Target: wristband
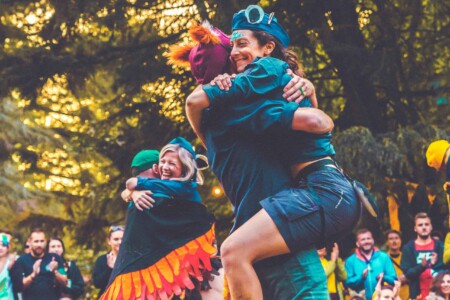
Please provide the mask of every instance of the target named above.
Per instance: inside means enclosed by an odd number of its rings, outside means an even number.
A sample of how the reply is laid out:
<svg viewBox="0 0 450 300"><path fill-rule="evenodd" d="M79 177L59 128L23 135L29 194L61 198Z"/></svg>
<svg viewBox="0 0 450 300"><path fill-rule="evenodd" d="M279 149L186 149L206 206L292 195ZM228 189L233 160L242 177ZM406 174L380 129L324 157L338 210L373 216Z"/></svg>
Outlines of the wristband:
<svg viewBox="0 0 450 300"><path fill-rule="evenodd" d="M131 191L129 195L127 196L126 201L128 203L133 201L132 196L132 195L134 191Z"/></svg>

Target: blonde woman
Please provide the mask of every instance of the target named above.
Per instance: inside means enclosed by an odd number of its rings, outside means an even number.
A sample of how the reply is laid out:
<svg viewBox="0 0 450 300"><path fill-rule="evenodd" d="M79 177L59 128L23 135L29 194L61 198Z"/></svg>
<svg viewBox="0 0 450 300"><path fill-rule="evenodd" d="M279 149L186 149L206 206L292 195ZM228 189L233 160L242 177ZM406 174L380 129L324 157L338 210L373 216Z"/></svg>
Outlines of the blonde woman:
<svg viewBox="0 0 450 300"><path fill-rule="evenodd" d="M151 299L169 299L174 296L199 293L194 281L202 282L205 277L205 272L212 270L210 258L217 250L213 245L214 237L214 218L201 203L196 187L204 181L196 162L197 156L191 144L179 136L163 148L157 161L154 150L146 150L137 154L131 166L137 169L137 177L127 180L127 190L122 195L130 204L128 208L127 220L123 242L112 273L109 287L100 299L117 299L121 294L124 299L135 299L145 295Z"/></svg>

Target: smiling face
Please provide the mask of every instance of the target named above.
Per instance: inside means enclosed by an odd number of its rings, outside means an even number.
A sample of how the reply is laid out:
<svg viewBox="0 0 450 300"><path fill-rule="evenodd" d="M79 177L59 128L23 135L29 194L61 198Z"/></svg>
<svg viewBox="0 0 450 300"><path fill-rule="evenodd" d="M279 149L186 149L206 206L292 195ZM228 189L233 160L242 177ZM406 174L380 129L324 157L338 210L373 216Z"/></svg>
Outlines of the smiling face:
<svg viewBox="0 0 450 300"><path fill-rule="evenodd" d="M446 295L450 295L450 274L446 274L443 278L443 279L441 283L441 293L446 296Z"/></svg>
<svg viewBox="0 0 450 300"><path fill-rule="evenodd" d="M232 49L230 55L232 62L236 65L237 73L243 72L246 66L252 62L255 58L259 57L263 57L267 55L264 47L259 45L258 40L254 36L251 30L235 30L232 35L231 42Z"/></svg>
<svg viewBox="0 0 450 300"><path fill-rule="evenodd" d="M420 238L425 240L429 238L432 230L432 227L430 219L427 217L423 218L417 218L415 222L415 225L414 230Z"/></svg>
<svg viewBox="0 0 450 300"><path fill-rule="evenodd" d="M112 252L117 253L118 253L124 232L123 230L116 230L118 231L111 232L108 240L108 244L111 248Z"/></svg>
<svg viewBox="0 0 450 300"><path fill-rule="evenodd" d="M4 244L0 242L0 258L7 256L9 252L9 247L4 245Z"/></svg>
<svg viewBox="0 0 450 300"><path fill-rule="evenodd" d="M159 171L161 178L161 179L166 180L174 178L178 178L182 177L182 164L179 158L179 157L178 153L170 151L171 152L166 152L161 158L159 162Z"/></svg>
<svg viewBox="0 0 450 300"><path fill-rule="evenodd" d="M60 256L62 256L62 255L64 251L62 243L58 240L54 240L54 239L49 241L49 248L48 252L50 253L54 253Z"/></svg>
<svg viewBox="0 0 450 300"><path fill-rule="evenodd" d="M374 240L372 236L371 232L366 232L358 235L357 238L356 244L358 248L362 251L366 253L368 253L372 251L374 246Z"/></svg>

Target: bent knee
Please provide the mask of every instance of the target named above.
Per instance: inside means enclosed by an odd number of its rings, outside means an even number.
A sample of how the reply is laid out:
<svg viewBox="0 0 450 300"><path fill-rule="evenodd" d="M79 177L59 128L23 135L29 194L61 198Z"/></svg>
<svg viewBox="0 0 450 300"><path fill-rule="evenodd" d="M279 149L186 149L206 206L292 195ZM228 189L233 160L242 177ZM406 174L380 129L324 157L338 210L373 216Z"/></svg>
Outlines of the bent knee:
<svg viewBox="0 0 450 300"><path fill-rule="evenodd" d="M245 245L245 243L240 243L236 240L232 238L228 238L221 244L221 257L223 264L228 266L237 265L247 262L251 262L248 251L248 245Z"/></svg>

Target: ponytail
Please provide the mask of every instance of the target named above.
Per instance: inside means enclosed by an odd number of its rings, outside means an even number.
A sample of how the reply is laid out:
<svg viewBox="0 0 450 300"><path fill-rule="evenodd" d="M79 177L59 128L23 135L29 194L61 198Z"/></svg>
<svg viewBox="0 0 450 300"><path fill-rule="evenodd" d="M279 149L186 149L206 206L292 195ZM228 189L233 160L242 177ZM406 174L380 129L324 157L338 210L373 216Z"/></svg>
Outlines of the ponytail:
<svg viewBox="0 0 450 300"><path fill-rule="evenodd" d="M253 36L257 39L260 46L264 46L269 42L274 42L275 46L274 50L272 51L271 56L279 59L284 61L288 64L290 69L297 75L301 77L305 77L305 74L302 66L298 59L298 57L294 51L290 49L284 48L279 41L270 34L263 31L253 31Z"/></svg>

